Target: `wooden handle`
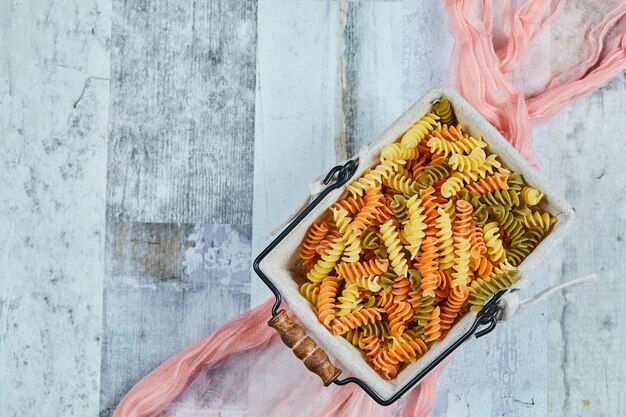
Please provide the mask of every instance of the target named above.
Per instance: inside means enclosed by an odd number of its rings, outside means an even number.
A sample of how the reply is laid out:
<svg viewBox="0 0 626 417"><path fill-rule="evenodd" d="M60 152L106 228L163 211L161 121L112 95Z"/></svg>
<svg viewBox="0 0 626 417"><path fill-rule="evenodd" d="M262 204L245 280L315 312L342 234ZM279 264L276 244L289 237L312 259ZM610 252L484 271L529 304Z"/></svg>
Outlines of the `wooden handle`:
<svg viewBox="0 0 626 417"><path fill-rule="evenodd" d="M276 330L279 334L282 340L304 364L310 371L318 375L322 380L325 386L330 385L339 375L342 371L334 366L330 361L328 355L309 337L301 326L293 322L288 316L285 310L280 310L267 324Z"/></svg>

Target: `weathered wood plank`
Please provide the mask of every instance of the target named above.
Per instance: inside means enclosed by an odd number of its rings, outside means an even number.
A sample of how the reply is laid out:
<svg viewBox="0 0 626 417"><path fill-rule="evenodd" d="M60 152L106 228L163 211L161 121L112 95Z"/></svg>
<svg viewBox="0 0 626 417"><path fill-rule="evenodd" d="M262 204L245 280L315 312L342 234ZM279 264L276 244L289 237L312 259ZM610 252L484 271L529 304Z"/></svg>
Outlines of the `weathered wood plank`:
<svg viewBox="0 0 626 417"><path fill-rule="evenodd" d="M253 253L258 254L270 241L269 231L278 225L295 210L308 194L306 182L324 173L335 165L336 159L334 149L337 77L337 52L338 8L336 2L265 0L259 3L258 18L258 76L256 100L255 162L253 233ZM251 283L251 300L253 307L266 300L272 294L255 275Z"/></svg>
<svg viewBox="0 0 626 417"><path fill-rule="evenodd" d="M339 114L342 115L337 126L337 158L345 159L357 153L362 146L373 140L400 115L403 109L402 102L402 52L403 34L398 28L403 16L403 2L379 2L365 1L351 2L343 0L339 2L340 25L338 34L340 47L338 60L339 82L338 94L340 105Z"/></svg>
<svg viewBox="0 0 626 417"><path fill-rule="evenodd" d="M252 207L252 195L254 103L256 49L256 2L252 0L206 1L192 3L172 1L143 3L115 1L113 17L111 107L111 139L109 145L107 215L109 219L152 222L238 224L249 224Z"/></svg>
<svg viewBox="0 0 626 417"><path fill-rule="evenodd" d="M144 4L115 1L113 11L111 111L108 172L106 262L100 415L110 415L120 399L132 385L167 358L249 308L250 277L255 70L256 56L256 2L252 0L188 2L175 1Z"/></svg>
<svg viewBox="0 0 626 417"><path fill-rule="evenodd" d="M98 403L101 307L101 293L104 270L104 227L106 152L109 98L109 80L110 1L105 0L90 0L82 2L58 1L3 2L0 6L0 133L0 341L0 416L42 415L55 416L97 415Z"/></svg>
<svg viewBox="0 0 626 417"><path fill-rule="evenodd" d="M578 276L594 272L600 275L600 283L594 287L568 290L551 300L549 311L549 376L548 415L622 415L626 409L626 382L623 377L626 372L626 320L623 313L622 295L626 292L626 284L621 273L626 266L623 255L625 248L626 220L624 194L626 188L624 146L619 134L626 126L623 111L626 105L626 79L621 76L604 89L577 100L563 111L551 125L551 137L550 158L552 162L551 182L556 185L576 208L577 221L559 254L558 263L554 268L553 283L559 283Z"/></svg>
<svg viewBox="0 0 626 417"><path fill-rule="evenodd" d="M234 228L228 225L186 225L131 223L110 223L107 232L106 287L104 293L104 311L101 390L101 415L110 415L121 398L136 382L175 353L213 331L226 321L249 307L249 290L250 228Z"/></svg>

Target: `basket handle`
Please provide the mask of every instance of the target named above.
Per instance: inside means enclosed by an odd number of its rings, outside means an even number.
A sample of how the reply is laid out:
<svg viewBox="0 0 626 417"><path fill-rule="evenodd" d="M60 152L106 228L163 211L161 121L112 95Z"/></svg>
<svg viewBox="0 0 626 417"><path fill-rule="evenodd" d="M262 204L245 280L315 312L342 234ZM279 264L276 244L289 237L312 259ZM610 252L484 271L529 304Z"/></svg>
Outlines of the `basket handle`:
<svg viewBox="0 0 626 417"><path fill-rule="evenodd" d="M342 371L333 365L325 351L320 348L311 337L309 337L301 326L291 320L284 309L282 309L268 321L268 325L276 330L279 334L282 340L304 364L309 370L319 376L322 380L324 386L328 386L340 375Z"/></svg>

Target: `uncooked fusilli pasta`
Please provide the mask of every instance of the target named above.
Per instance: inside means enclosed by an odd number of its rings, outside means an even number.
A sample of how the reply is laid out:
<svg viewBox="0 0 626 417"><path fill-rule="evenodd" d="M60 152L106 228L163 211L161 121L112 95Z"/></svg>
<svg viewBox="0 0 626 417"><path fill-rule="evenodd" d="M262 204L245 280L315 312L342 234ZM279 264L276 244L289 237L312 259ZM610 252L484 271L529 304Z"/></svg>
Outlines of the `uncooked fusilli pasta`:
<svg viewBox="0 0 626 417"><path fill-rule="evenodd" d="M517 268L549 233L557 219L544 209L544 197L541 191L527 184L519 173L509 170L489 148L478 132L471 132L459 124L449 100L442 98L433 103L433 109L407 130L396 143L386 144L381 151L379 164L364 171L361 176L346 187L347 193L309 228L297 253L302 261L305 279L299 282L300 292L312 305L322 325L364 352L365 360L386 379L394 378L406 365L419 359L432 344L446 337L457 321L469 311L479 311L490 297L514 284L520 278Z"/></svg>

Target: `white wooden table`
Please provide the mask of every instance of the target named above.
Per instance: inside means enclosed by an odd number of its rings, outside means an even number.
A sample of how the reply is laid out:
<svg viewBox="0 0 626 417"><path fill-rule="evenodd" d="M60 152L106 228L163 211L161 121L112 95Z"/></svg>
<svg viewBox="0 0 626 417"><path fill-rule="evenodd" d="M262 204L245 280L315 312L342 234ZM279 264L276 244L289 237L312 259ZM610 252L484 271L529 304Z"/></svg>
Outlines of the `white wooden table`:
<svg viewBox="0 0 626 417"><path fill-rule="evenodd" d="M427 89L446 82L451 44L442 5L438 1L210 0L203 2L124 2L119 0L35 1L0 4L0 170L0 388L0 415L109 416L122 395L136 382L170 355L270 296L250 270L251 260L269 241L268 233L297 207L306 194L306 183L371 140ZM622 76L600 91L576 101L549 125L535 132L546 175L577 209L578 222L564 244L539 273L528 295L553 284L596 271L602 280L597 287L568 290L500 327L487 337L465 345L442 376L434 416L617 416L626 413L626 325L622 303L626 216L623 193L626 187L624 148L626 81Z"/></svg>

